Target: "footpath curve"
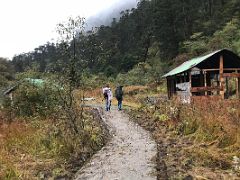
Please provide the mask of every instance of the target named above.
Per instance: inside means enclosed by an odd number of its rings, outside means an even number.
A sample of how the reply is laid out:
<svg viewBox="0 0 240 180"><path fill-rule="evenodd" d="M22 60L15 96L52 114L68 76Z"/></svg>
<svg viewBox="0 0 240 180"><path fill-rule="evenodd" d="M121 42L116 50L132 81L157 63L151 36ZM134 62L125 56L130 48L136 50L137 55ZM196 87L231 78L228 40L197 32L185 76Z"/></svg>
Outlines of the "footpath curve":
<svg viewBox="0 0 240 180"><path fill-rule="evenodd" d="M110 133L112 137L109 143L104 147L96 154L92 158L88 163L79 170L75 177L76 180L152 180L157 179L156 175L155 164L154 158L155 158L157 151L156 144L151 138L149 133L136 124L130 121L128 116L122 112L118 111L114 109L109 112L104 112L103 119L109 127Z"/></svg>

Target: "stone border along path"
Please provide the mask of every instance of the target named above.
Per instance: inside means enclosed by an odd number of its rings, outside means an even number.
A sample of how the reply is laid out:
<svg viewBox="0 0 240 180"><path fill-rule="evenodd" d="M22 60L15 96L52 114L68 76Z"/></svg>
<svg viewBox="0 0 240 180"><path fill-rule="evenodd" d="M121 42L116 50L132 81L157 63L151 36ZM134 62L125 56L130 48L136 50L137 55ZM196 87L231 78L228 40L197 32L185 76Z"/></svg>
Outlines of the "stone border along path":
<svg viewBox="0 0 240 180"><path fill-rule="evenodd" d="M92 158L88 163L79 170L75 177L76 180L150 180L157 179L154 159L156 155L157 151L156 144L151 138L149 133L139 126L130 121L128 116L122 112L121 112L114 109L109 112L104 112L103 119L109 128L110 133L112 137L105 147L104 147L96 154Z"/></svg>

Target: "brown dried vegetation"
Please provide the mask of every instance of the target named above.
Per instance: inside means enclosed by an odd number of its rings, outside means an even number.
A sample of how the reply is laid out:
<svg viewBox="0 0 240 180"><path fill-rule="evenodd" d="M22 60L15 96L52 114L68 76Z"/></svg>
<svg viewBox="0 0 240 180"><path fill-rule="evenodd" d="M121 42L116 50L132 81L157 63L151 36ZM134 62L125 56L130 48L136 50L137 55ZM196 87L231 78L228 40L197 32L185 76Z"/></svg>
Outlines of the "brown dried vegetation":
<svg viewBox="0 0 240 180"><path fill-rule="evenodd" d="M149 106L142 104L142 107L132 111L133 119L141 125L153 133L153 136L156 140L158 144L158 164L157 168L159 172L158 179L171 178L192 178L223 179L221 178L229 179L240 178L240 173L233 161L234 157L240 157L240 101L229 101L222 100L214 101L207 98L203 98L193 101L192 104L181 104L177 99L170 101L160 100L163 98L158 98L160 99L155 105ZM238 162L237 166L239 169L240 162Z"/></svg>
<svg viewBox="0 0 240 180"><path fill-rule="evenodd" d="M21 119L17 117L10 122L8 121L8 117L0 110L1 117L0 126L0 179L33 179L56 178L63 177L66 179L70 178L83 164L86 160L104 145L106 141L107 130L104 129L100 123L98 113L89 109L84 109L82 116L84 120L84 128L81 134L72 134L62 120L54 118L54 116L44 119L39 117L35 117Z"/></svg>

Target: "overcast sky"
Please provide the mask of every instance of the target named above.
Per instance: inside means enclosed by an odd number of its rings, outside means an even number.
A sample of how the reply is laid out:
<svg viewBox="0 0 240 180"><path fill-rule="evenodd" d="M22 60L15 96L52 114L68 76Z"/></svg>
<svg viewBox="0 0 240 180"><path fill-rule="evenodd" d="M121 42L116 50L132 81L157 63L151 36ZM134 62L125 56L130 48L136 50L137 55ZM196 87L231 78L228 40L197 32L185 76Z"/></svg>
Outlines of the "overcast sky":
<svg viewBox="0 0 240 180"><path fill-rule="evenodd" d="M56 24L67 20L69 16L75 17L79 15L83 17L90 17L95 15L101 12L111 9L119 4L124 2L135 3L138 1L136 0L0 0L0 57L5 57L11 59L15 54L19 54L24 52L28 52L33 50L40 45L44 44L48 41L53 41L53 39L56 39Z"/></svg>

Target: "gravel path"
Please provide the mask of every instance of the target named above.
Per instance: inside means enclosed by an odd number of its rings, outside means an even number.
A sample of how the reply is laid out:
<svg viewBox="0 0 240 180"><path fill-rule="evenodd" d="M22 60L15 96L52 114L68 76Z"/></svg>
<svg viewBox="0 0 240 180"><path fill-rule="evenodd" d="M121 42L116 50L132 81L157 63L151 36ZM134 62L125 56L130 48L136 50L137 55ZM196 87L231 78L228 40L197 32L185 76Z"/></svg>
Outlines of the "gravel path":
<svg viewBox="0 0 240 180"><path fill-rule="evenodd" d="M122 112L115 110L110 111L112 112L104 112L103 119L108 126L111 134L113 136L109 143L101 150L96 154L93 157L90 162L83 167L77 174L75 179L80 180L152 180L157 178L156 175L154 158L157 151L155 142L151 139L150 134L137 125L132 122L130 122L128 116Z"/></svg>

